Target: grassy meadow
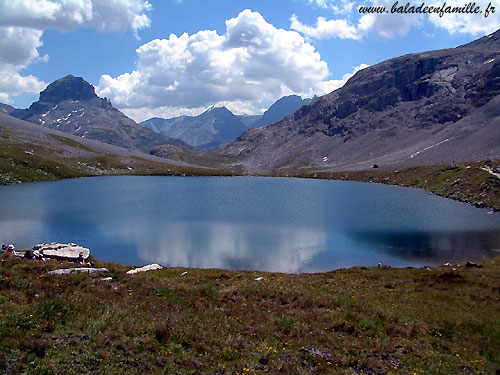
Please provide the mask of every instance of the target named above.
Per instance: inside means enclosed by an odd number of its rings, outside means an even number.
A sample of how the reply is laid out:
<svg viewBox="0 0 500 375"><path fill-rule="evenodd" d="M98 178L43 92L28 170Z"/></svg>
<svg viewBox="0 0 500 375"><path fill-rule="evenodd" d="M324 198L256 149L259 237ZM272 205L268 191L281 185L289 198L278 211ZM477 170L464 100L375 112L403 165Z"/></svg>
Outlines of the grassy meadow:
<svg viewBox="0 0 500 375"><path fill-rule="evenodd" d="M290 274L199 269L170 268L131 275L124 274L132 267L96 262L98 267L107 267L110 273L56 275L48 274L49 270L74 266L74 263L51 261L40 263L4 254L0 258L0 372L30 374L143 374L496 374L500 373L500 258L480 262L484 268L467 268L462 265L415 269L371 268L360 267L315 274Z"/></svg>

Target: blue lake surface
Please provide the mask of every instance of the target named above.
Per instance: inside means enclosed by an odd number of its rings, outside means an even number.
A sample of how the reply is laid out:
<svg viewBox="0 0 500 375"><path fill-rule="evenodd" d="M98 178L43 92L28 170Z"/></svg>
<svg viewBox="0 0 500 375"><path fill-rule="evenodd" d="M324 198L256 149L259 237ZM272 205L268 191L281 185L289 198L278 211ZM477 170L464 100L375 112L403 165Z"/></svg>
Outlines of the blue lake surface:
<svg viewBox="0 0 500 375"><path fill-rule="evenodd" d="M380 263L398 267L432 265L500 256L500 215L413 189L365 183L301 179L238 177L99 177L5 186L0 187L0 243L12 243L19 249L26 249L43 242L72 242L90 248L92 255L100 260L126 264L158 263L169 266L275 271L294 273L325 271L358 265L375 266Z"/></svg>

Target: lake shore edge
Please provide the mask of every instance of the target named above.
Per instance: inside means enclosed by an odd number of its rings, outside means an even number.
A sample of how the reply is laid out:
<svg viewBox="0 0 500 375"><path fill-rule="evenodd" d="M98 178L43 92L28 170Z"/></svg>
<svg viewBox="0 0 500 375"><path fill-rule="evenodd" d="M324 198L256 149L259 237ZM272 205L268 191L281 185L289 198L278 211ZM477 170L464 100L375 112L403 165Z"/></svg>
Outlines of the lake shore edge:
<svg viewBox="0 0 500 375"><path fill-rule="evenodd" d="M50 181L73 178L86 177L127 176L190 176L195 177L202 176L225 177L243 176L254 177L289 177L349 181L353 181L382 184L420 189L442 197L455 200L481 208L489 209L496 213L500 212L500 179L485 170L484 165L500 169L500 160L495 161L477 162L412 167L398 170L375 169L356 171L329 171L321 170L291 171L282 171L272 174L247 174L224 170L182 170L175 171L171 170L137 171L128 171L124 170L116 171L110 170L106 173L95 174L89 173L58 176L52 176L48 178L37 178L29 176L10 182L0 181L1 185L9 185L17 183Z"/></svg>

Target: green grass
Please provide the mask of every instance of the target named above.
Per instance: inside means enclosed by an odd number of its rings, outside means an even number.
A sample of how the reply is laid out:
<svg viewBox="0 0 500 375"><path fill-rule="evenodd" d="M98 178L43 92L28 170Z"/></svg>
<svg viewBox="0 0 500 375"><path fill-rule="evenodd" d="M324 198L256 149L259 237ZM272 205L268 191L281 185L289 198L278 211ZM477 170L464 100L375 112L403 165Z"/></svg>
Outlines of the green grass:
<svg viewBox="0 0 500 375"><path fill-rule="evenodd" d="M173 165L166 163L156 162L138 157L124 157L96 152L89 148L75 141L57 135L48 135L58 143L52 144L41 142L32 143L28 141L18 139L13 132L0 126L0 184L4 184L91 176L110 175L170 175L203 176L209 175L218 176L234 175L240 173L230 170L190 167ZM77 151L84 154L78 157L71 157L71 153L63 154L62 149Z"/></svg>
<svg viewBox="0 0 500 375"><path fill-rule="evenodd" d="M471 269L462 266L425 269L355 268L324 273L295 275L273 273L191 269L171 268L134 275L124 274L130 267L97 262L97 266L106 266L111 271L105 275L74 274L68 275L48 275L49 270L73 265L52 261L38 263L6 255L0 255L0 372L31 374L149 373L198 374L337 374L495 374L500 368L500 258L482 262L485 268ZM111 276L113 281L102 281L101 276Z"/></svg>

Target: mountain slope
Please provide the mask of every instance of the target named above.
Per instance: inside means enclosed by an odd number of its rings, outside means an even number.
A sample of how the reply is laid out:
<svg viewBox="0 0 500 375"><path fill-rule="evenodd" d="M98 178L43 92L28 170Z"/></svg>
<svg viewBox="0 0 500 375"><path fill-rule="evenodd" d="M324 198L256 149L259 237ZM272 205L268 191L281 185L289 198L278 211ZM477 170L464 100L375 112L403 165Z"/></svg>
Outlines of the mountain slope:
<svg viewBox="0 0 500 375"><path fill-rule="evenodd" d="M302 106L309 103L312 99L309 98L303 99L299 96L295 95L290 95L281 98L271 105L268 110L264 112L263 116L254 123L251 127L258 127L268 125L280 120L289 115L293 113L297 110Z"/></svg>
<svg viewBox="0 0 500 375"><path fill-rule="evenodd" d="M48 128L55 129L81 137L93 139L118 146L141 151L147 153L156 146L162 144L173 144L181 148L190 149L188 145L181 141L154 132L139 125L134 121L112 106L108 100L100 98L95 94L94 87L80 77L69 75L48 85L46 89L40 93L40 101L34 102L28 109L12 111L10 115Z"/></svg>
<svg viewBox="0 0 500 375"><path fill-rule="evenodd" d="M96 175L143 174L220 174L220 171L178 161L148 155L136 150L131 150L89 139L83 138L27 122L0 112L0 184L5 183Z"/></svg>
<svg viewBox="0 0 500 375"><path fill-rule="evenodd" d="M206 149L219 147L227 144L231 142L243 133L247 128L242 121L225 107L212 108L197 116L182 116L170 119L153 118L140 123L144 126L161 133L182 140L199 149Z"/></svg>
<svg viewBox="0 0 500 375"><path fill-rule="evenodd" d="M0 111L5 113L9 114L15 110L16 110L16 108L7 104L1 103L0 104Z"/></svg>
<svg viewBox="0 0 500 375"><path fill-rule="evenodd" d="M247 131L233 143L222 150L221 155L232 160L233 164L241 164L247 172L269 172L281 169L294 169L308 167L323 169L365 169L377 164L382 167L391 168L447 162L475 160L500 157L499 97L500 89L500 30L491 35L457 48L406 55L386 61L360 71L341 88L302 107L295 113L274 124Z"/></svg>

